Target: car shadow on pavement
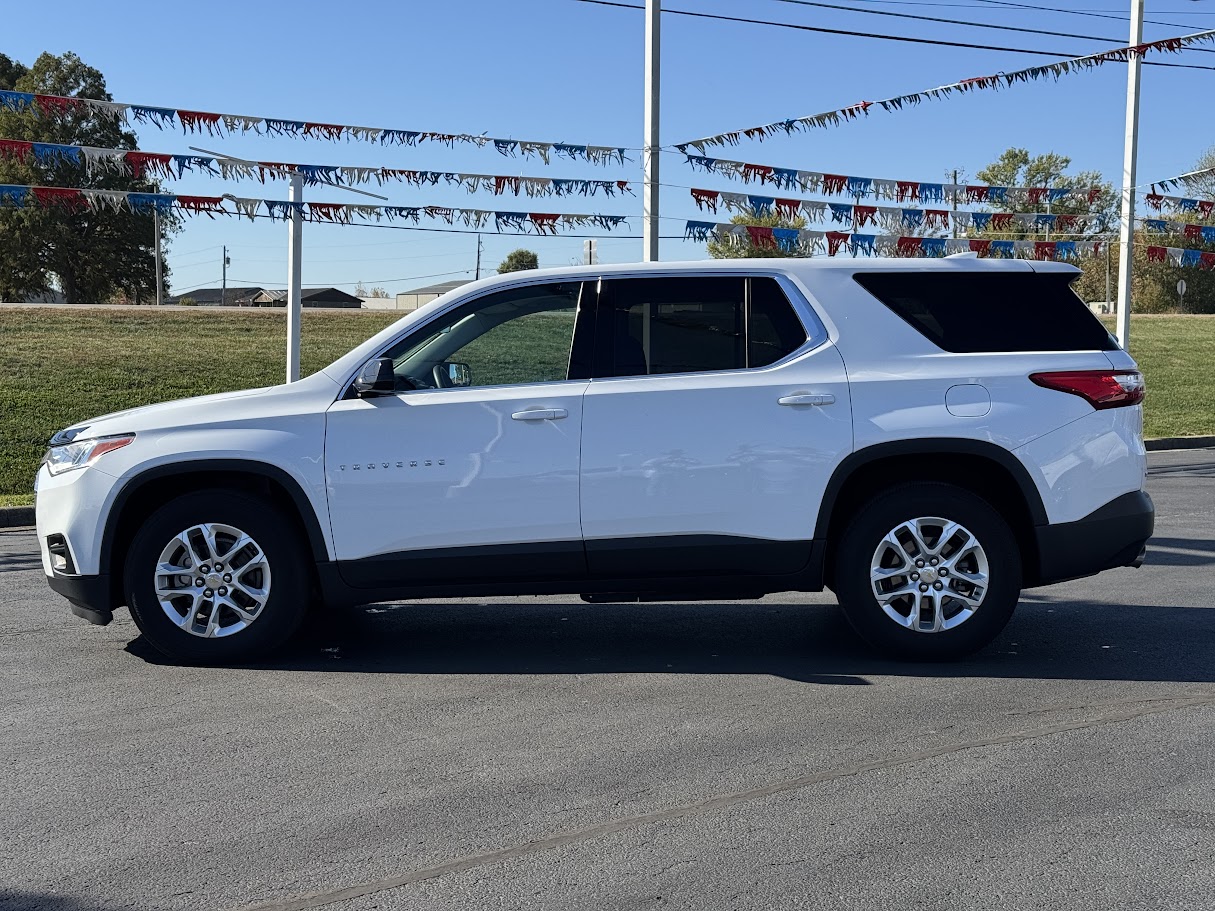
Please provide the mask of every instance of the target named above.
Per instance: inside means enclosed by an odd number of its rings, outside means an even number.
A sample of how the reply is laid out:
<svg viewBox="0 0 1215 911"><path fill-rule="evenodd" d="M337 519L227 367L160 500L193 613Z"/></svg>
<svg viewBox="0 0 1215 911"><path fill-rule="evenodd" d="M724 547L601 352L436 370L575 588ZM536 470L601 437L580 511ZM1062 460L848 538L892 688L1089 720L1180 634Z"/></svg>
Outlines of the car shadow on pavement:
<svg viewBox="0 0 1215 911"><path fill-rule="evenodd" d="M1153 537L1150 542L1148 562L1153 565L1186 566L1198 566L1215 565L1215 541L1196 539L1161 537Z"/></svg>
<svg viewBox="0 0 1215 911"><path fill-rule="evenodd" d="M723 603L585 604L579 601L489 604L421 602L375 605L330 613L314 620L276 660L242 666L273 671L426 675L501 674L764 674L815 685L867 685L871 676L974 677L1215 682L1210 646L1215 640L1215 610L1190 607L1123 605L1070 599L1048 590L1027 591L1010 625L992 645L970 658L950 663L908 663L882 659L857 638L834 605L766 602ZM140 637L127 646L129 652L149 662L169 664Z"/></svg>
<svg viewBox="0 0 1215 911"><path fill-rule="evenodd" d="M0 889L0 908L24 911L105 911L116 906L107 904L100 904L93 901L65 895L19 891Z"/></svg>

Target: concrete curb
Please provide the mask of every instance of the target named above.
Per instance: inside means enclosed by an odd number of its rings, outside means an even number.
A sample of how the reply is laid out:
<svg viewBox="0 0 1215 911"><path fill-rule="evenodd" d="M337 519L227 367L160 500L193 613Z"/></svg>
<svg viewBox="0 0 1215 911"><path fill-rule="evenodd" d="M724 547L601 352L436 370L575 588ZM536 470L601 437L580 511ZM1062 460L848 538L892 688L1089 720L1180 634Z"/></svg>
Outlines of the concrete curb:
<svg viewBox="0 0 1215 911"><path fill-rule="evenodd" d="M35 511L33 506L19 506L17 507L0 507L0 528L5 528L31 526L35 523Z"/></svg>
<svg viewBox="0 0 1215 911"><path fill-rule="evenodd" d="M1145 441L1145 446L1148 451L1163 451L1197 449L1215 447L1215 436L1208 435L1204 436L1179 437L1150 439Z"/></svg>

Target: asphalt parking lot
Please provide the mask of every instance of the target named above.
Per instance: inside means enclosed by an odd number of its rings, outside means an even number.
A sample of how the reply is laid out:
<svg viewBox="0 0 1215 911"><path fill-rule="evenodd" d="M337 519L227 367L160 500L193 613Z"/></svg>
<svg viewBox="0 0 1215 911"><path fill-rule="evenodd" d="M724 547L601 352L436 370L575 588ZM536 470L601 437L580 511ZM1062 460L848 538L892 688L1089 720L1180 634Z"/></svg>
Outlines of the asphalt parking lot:
<svg viewBox="0 0 1215 911"><path fill-rule="evenodd" d="M0 907L53 909L463 909L1215 908L1215 450L1152 454L1149 486L1158 507L1157 531L1145 567L1027 593L1006 633L989 649L962 664L911 666L877 660L852 636L827 596L779 596L742 604L590 605L561 597L374 606L317 624L279 663L235 669L182 668L158 661L124 611L105 629L79 622L44 585L31 529L0 530Z"/></svg>

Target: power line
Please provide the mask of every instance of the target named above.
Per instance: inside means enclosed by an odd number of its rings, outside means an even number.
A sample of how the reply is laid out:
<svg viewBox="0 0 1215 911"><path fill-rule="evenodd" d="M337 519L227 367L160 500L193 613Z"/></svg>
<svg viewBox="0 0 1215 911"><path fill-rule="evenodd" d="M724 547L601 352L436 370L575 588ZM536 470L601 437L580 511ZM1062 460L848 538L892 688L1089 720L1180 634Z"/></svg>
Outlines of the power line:
<svg viewBox="0 0 1215 911"><path fill-rule="evenodd" d="M846 11L856 13L939 23L951 25L1040 35L1115 43L1120 43L1121 39L1102 36L1087 35L1016 26L948 19L943 17L921 15L884 10L858 8L833 3L817 2L810 0L772 0L772 2L779 2L793 5ZM1193 48L1208 53L1215 53L1213 49Z"/></svg>
<svg viewBox="0 0 1215 911"><path fill-rule="evenodd" d="M991 5L1019 9L1060 13L1109 19L1124 22L1129 21L1129 15L1120 15L1118 10L1080 10L1011 2L1004 0L972 0L972 2L926 2L926 0L864 0L864 2L903 6L974 9L989 9ZM1211 12L1168 10L1163 13L1169 15L1215 15ZM1181 24L1145 19L1145 23L1180 28L1188 27Z"/></svg>
<svg viewBox="0 0 1215 911"><path fill-rule="evenodd" d="M663 13L713 20L778 27L824 34L883 40L923 45L1018 53L1056 57L1078 57L1084 55L1061 51L1051 51L979 44L891 34L865 32L789 23L682 10L664 9ZM611 0L573 0L581 3L635 10L645 10L643 6ZM1215 66L1207 66L1192 64L1169 63L1145 60L1143 65L1204 70L1215 70Z"/></svg>

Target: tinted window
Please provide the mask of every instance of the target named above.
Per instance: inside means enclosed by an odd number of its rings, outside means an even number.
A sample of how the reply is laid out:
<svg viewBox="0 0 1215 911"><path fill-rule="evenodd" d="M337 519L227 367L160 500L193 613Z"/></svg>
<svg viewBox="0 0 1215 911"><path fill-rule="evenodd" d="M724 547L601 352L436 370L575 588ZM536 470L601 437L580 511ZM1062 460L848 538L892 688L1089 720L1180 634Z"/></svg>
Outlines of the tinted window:
<svg viewBox="0 0 1215 911"><path fill-rule="evenodd" d="M792 352L806 341L805 330L774 279L734 277L668 277L606 281L601 307L601 356L597 376L633 376L744 369L769 364Z"/></svg>
<svg viewBox="0 0 1215 911"><path fill-rule="evenodd" d="M383 355L393 358L400 389L442 387L445 364L466 365L460 385L479 386L548 382L566 379L569 373L572 340L582 284L574 282L531 286L492 293L460 307L398 343Z"/></svg>
<svg viewBox="0 0 1215 911"><path fill-rule="evenodd" d="M1118 344L1070 287L1073 275L1060 273L996 272L972 273L920 272L858 273L855 281L941 349L957 353L1035 351L1116 350Z"/></svg>

